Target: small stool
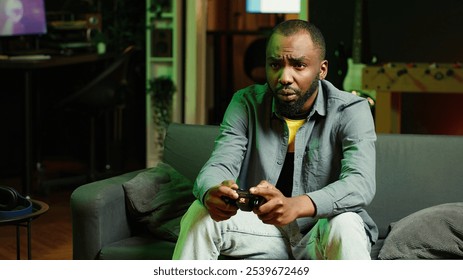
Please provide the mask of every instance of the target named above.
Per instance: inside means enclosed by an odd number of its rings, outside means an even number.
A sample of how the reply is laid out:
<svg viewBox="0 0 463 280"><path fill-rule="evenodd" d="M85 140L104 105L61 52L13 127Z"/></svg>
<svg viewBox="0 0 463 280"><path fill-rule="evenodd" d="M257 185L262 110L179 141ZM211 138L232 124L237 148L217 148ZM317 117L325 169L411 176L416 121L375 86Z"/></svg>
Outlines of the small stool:
<svg viewBox="0 0 463 280"><path fill-rule="evenodd" d="M45 202L40 201L31 199L33 207L32 213L12 218L6 219L0 219L0 226L12 225L16 226L16 239L17 259L20 260L20 227L27 227L27 243L28 259L30 260L32 259L31 252L31 224L33 220L39 217L43 214L48 211L49 207Z"/></svg>

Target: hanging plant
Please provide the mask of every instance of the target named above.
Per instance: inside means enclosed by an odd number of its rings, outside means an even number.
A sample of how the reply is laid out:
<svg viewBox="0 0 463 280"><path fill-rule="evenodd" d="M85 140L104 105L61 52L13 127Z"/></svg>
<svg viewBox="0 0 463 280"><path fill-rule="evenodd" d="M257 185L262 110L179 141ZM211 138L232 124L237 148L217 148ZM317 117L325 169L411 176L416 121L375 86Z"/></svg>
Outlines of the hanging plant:
<svg viewBox="0 0 463 280"><path fill-rule="evenodd" d="M170 77L166 76L160 76L150 80L150 86L149 91L151 95L151 102L153 110L153 119L156 131L157 131L157 143L162 149L166 130L172 119L172 112L173 96L176 91L176 87L173 81Z"/></svg>

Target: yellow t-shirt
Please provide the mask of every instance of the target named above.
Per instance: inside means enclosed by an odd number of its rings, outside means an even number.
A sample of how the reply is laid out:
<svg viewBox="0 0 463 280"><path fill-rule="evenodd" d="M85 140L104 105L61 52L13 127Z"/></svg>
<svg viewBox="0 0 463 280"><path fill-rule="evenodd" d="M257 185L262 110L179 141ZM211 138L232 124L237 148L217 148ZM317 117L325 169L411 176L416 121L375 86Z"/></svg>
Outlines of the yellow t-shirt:
<svg viewBox="0 0 463 280"><path fill-rule="evenodd" d="M295 145L295 140L296 134L298 130L306 121L306 119L296 119L296 120L285 118L289 131L288 146L288 152L294 153Z"/></svg>

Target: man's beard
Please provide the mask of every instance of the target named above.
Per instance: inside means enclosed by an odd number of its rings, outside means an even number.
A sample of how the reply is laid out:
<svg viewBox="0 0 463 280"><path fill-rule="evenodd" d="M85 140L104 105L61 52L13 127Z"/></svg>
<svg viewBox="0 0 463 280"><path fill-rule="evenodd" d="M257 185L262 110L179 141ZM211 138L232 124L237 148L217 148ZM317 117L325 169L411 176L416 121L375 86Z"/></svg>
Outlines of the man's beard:
<svg viewBox="0 0 463 280"><path fill-rule="evenodd" d="M300 92L302 91L293 89L290 87L286 87L278 88L274 94L275 96L279 90L286 88L291 88L299 97L296 101L292 102L287 102L283 101L276 97L276 107L278 112L283 116L292 119L297 119L308 114L308 112L302 112L303 108L306 102L316 91L318 88L319 76L318 74L311 84L308 90L303 94Z"/></svg>

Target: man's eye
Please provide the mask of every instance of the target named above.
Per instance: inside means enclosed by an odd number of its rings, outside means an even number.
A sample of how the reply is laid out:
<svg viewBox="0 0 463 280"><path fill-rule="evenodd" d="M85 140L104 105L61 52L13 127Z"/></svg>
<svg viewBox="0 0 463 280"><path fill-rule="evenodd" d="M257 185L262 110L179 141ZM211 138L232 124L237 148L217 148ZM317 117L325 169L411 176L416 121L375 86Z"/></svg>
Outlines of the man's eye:
<svg viewBox="0 0 463 280"><path fill-rule="evenodd" d="M278 63L270 63L269 65L272 69L276 69L280 68L280 64Z"/></svg>
<svg viewBox="0 0 463 280"><path fill-rule="evenodd" d="M301 70L305 68L307 66L303 63L296 63L294 66L296 69Z"/></svg>

